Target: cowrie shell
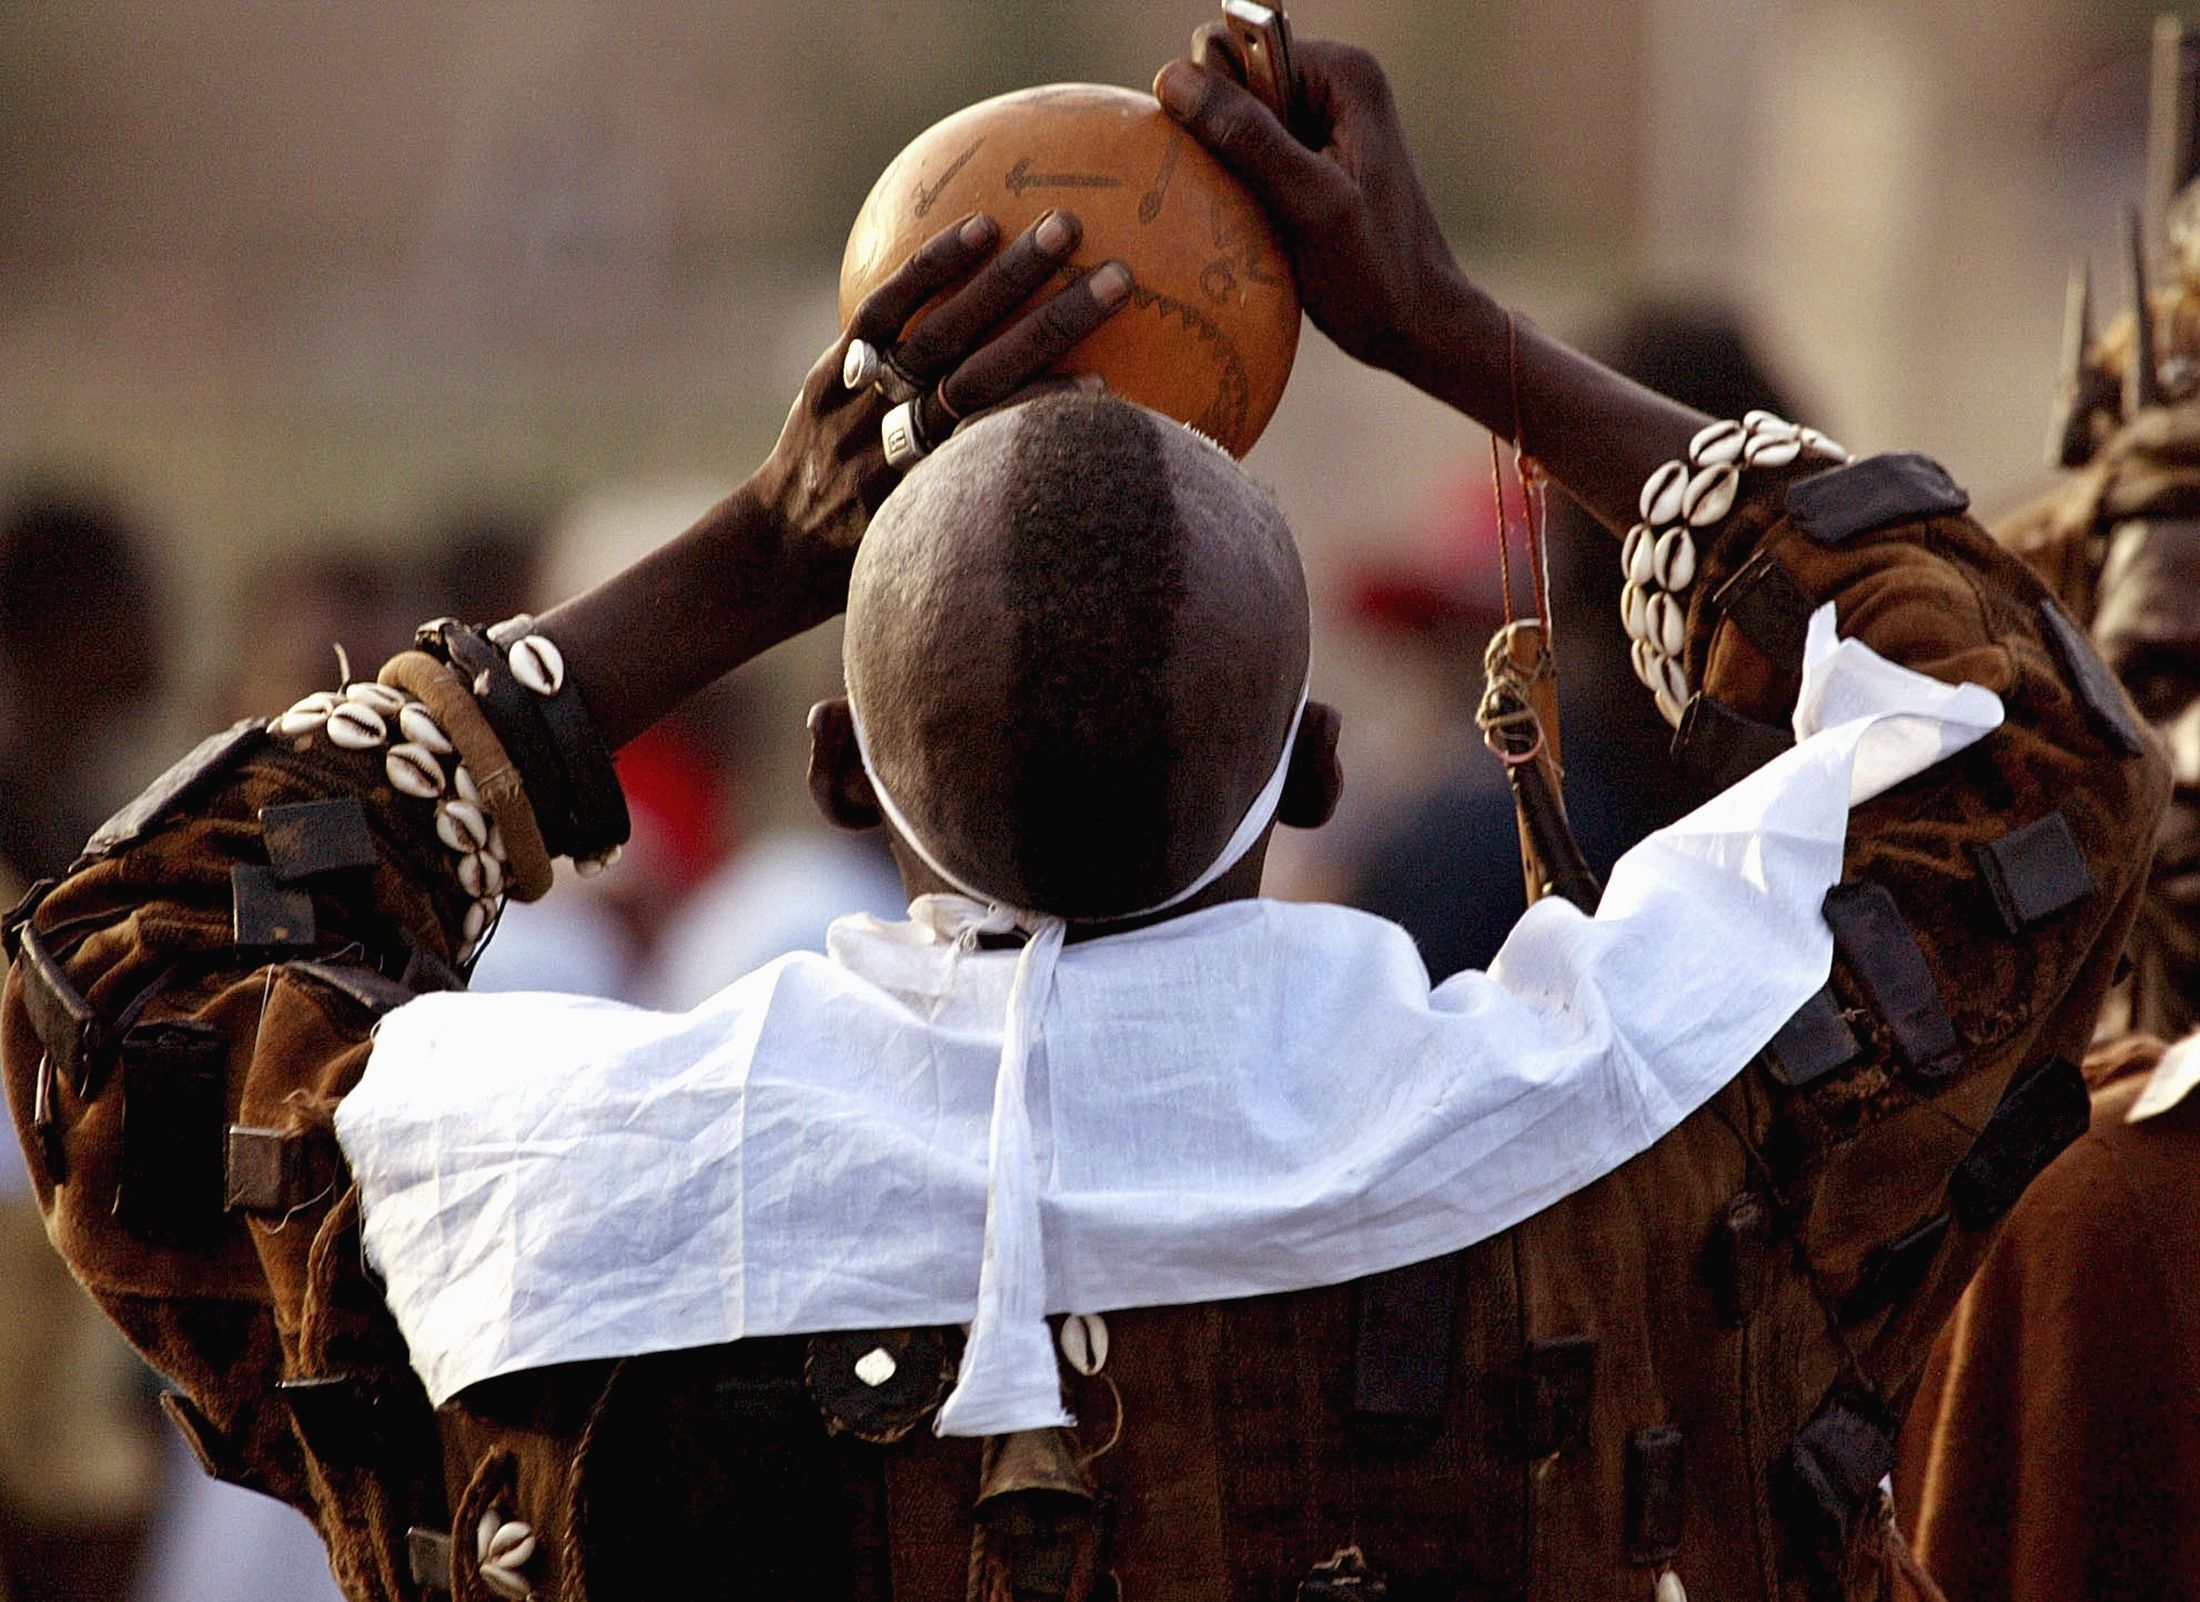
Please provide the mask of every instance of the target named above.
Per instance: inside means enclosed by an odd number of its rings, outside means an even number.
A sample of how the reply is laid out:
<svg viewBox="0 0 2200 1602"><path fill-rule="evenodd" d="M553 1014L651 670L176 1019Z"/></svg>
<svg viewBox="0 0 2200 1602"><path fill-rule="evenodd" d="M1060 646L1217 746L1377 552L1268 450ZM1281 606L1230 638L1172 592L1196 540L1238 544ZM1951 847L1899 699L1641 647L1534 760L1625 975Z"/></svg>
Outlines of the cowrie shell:
<svg viewBox="0 0 2200 1602"><path fill-rule="evenodd" d="M468 767L462 762L452 771L451 782L453 793L460 799L470 803L478 804L480 800L478 787Z"/></svg>
<svg viewBox="0 0 2200 1602"><path fill-rule="evenodd" d="M1662 688L1654 692L1654 698L1657 709L1669 726L1677 729L1682 719L1684 708L1683 703L1672 700Z"/></svg>
<svg viewBox="0 0 2200 1602"><path fill-rule="evenodd" d="M503 888L504 872L501 863L483 851L477 851L460 858L457 864L457 877L461 886L469 896L479 899L491 898L499 894Z"/></svg>
<svg viewBox="0 0 2200 1602"><path fill-rule="evenodd" d="M1666 591L1678 592L1687 588L1692 582L1696 568L1696 552L1692 537L1685 528L1673 528L1660 535L1654 550L1655 581Z"/></svg>
<svg viewBox="0 0 2200 1602"><path fill-rule="evenodd" d="M1772 469L1790 465L1802 454L1804 446L1800 438L1787 439L1767 437L1753 440L1745 453L1745 462L1752 467Z"/></svg>
<svg viewBox="0 0 2200 1602"><path fill-rule="evenodd" d="M1623 541L1621 556L1622 575L1636 584L1648 584L1651 576L1650 548L1654 545L1655 537L1648 524L1638 523L1631 528Z"/></svg>
<svg viewBox="0 0 2200 1602"><path fill-rule="evenodd" d="M491 910L490 903L478 900L469 904L463 917L461 929L461 946L470 947L479 940L487 926Z"/></svg>
<svg viewBox="0 0 2200 1602"><path fill-rule="evenodd" d="M491 820L488 840L482 849L497 860L500 864L508 863L508 855L500 826Z"/></svg>
<svg viewBox="0 0 2200 1602"><path fill-rule="evenodd" d="M513 643L506 658L514 677L524 686L540 696L553 697L562 689L565 671L561 653L551 641L540 635L528 635Z"/></svg>
<svg viewBox="0 0 2200 1602"><path fill-rule="evenodd" d="M1683 509L1687 522L1693 527L1705 527L1726 516L1739 492L1739 469L1729 463L1702 469L1688 484L1685 491Z"/></svg>
<svg viewBox="0 0 2200 1602"><path fill-rule="evenodd" d="M1806 427L1801 431L1801 438L1805 448L1814 454L1825 456L1844 463L1851 461L1851 453L1842 445L1815 429Z"/></svg>
<svg viewBox="0 0 2200 1602"><path fill-rule="evenodd" d="M583 878L592 878L615 866L623 855L623 844L614 844L594 857L575 859L576 870Z"/></svg>
<svg viewBox="0 0 2200 1602"><path fill-rule="evenodd" d="M501 1567L516 1568L522 1566L535 1549L536 1539L530 1526L522 1522L513 1521L501 1524L493 1534L485 1557L487 1561Z"/></svg>
<svg viewBox="0 0 2200 1602"><path fill-rule="evenodd" d="M398 713L400 731L407 742L418 745L437 755L451 754L454 747L423 704L412 702L403 706Z"/></svg>
<svg viewBox="0 0 2200 1602"><path fill-rule="evenodd" d="M1742 424L1732 420L1723 420L1709 424L1692 438L1688 452L1689 461L1698 468L1736 460L1740 455L1745 439L1745 431Z"/></svg>
<svg viewBox="0 0 2200 1602"><path fill-rule="evenodd" d="M1669 594L1660 593L1652 597L1649 604L1647 636L1656 644L1661 654L1671 657L1679 657L1686 644L1686 629L1685 612L1677 600Z"/></svg>
<svg viewBox="0 0 2200 1602"><path fill-rule="evenodd" d="M1109 1331L1102 1316L1072 1314L1065 1318L1058 1335L1058 1344L1065 1360L1076 1373L1089 1377L1096 1375L1104 1368L1109 1354Z"/></svg>
<svg viewBox="0 0 2200 1602"><path fill-rule="evenodd" d="M1646 480L1640 495L1639 508L1644 521L1654 526L1671 523L1680 513L1682 493L1688 481L1689 470L1684 462L1670 461L1661 466Z"/></svg>
<svg viewBox="0 0 2200 1602"><path fill-rule="evenodd" d="M402 743L392 747L385 757L385 771L392 786L404 794L423 799L434 799L442 793L444 786L443 770L435 755L427 747L413 743Z"/></svg>
<svg viewBox="0 0 2200 1602"><path fill-rule="evenodd" d="M324 725L330 711L342 700L335 692L321 691L303 698L275 719L272 726L275 733L286 738L313 734Z"/></svg>
<svg viewBox="0 0 2200 1602"><path fill-rule="evenodd" d="M344 693L345 699L371 708L386 718L397 716L406 704L406 698L400 691L373 681L359 681L346 686Z"/></svg>
<svg viewBox="0 0 2200 1602"><path fill-rule="evenodd" d="M857 1359L853 1366L853 1371L858 1380L866 1386L875 1389L887 1384L899 1370L897 1360L882 1346L872 1348Z"/></svg>
<svg viewBox="0 0 2200 1602"><path fill-rule="evenodd" d="M1660 655L1654 643L1646 638L1637 637L1632 643L1630 650L1630 661L1639 682L1647 689L1655 690L1660 681L1658 666Z"/></svg>
<svg viewBox="0 0 2200 1602"><path fill-rule="evenodd" d="M1677 1574L1669 1568L1659 1574L1654 1590L1654 1602L1687 1602L1686 1590Z"/></svg>
<svg viewBox="0 0 2200 1602"><path fill-rule="evenodd" d="M377 711L361 702L345 701L333 709L328 716L326 731L331 742L344 749L355 750L374 749L385 741L387 730L383 717Z"/></svg>
<svg viewBox="0 0 2200 1602"><path fill-rule="evenodd" d="M455 852L468 853L480 850L487 842L489 831L487 819L479 806L461 799L446 800L438 810L436 824L438 836L447 847Z"/></svg>
<svg viewBox="0 0 2200 1602"><path fill-rule="evenodd" d="M1675 657L1664 657L1660 664L1660 684L1656 687L1659 694L1673 701L1676 706L1684 707L1689 697L1689 687L1683 668Z"/></svg>
<svg viewBox="0 0 2200 1602"><path fill-rule="evenodd" d="M1777 415L1761 409L1756 409L1745 413L1741 421L1744 429L1753 435L1772 429L1784 429L1792 426Z"/></svg>
<svg viewBox="0 0 2200 1602"><path fill-rule="evenodd" d="M1631 581L1623 585L1621 596L1621 615L1624 628L1630 639L1639 640L1647 634L1649 593L1641 586Z"/></svg>

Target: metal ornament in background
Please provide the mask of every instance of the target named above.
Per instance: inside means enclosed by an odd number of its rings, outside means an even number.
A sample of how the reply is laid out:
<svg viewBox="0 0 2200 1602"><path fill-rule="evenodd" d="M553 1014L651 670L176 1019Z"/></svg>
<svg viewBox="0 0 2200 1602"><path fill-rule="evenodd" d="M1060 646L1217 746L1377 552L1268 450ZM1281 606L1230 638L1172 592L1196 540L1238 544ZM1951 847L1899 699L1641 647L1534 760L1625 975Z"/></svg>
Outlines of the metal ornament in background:
<svg viewBox="0 0 2200 1602"><path fill-rule="evenodd" d="M2193 348L2200 323L2200 116L2200 39L2179 17L2165 16L2156 20L2151 74L2146 205L2130 208L2122 250L2130 310L2111 330L2097 332L2090 269L2084 263L2073 269L2068 287L2060 373L2047 442L2048 464L2073 469L2091 461L2107 437L2145 410L2200 395L2200 348ZM2182 292L2182 305L2172 299L2166 328L2162 315L2164 301ZM2119 346L2130 346L2118 375Z"/></svg>

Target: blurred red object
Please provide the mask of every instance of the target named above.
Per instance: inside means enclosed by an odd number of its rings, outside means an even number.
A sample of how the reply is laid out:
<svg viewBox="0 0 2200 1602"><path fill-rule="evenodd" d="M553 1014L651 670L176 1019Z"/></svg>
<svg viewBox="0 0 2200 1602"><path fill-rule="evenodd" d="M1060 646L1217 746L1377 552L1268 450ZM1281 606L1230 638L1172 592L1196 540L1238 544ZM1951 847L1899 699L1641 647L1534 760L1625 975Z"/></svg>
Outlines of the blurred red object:
<svg viewBox="0 0 2200 1602"><path fill-rule="evenodd" d="M655 726L618 751L616 765L633 820L633 847L670 888L680 892L689 891L724 860L730 847L728 817L731 800L724 780L698 739L674 719Z"/></svg>
<svg viewBox="0 0 2200 1602"><path fill-rule="evenodd" d="M1498 524L1489 471L1470 460L1428 494L1406 537L1393 541L1393 550L1347 568L1344 607L1350 619L1379 633L1418 636L1492 633L1504 620ZM1515 610L1529 611L1524 553L1515 548ZM1518 483L1508 462L1504 471L1507 503L1517 507Z"/></svg>

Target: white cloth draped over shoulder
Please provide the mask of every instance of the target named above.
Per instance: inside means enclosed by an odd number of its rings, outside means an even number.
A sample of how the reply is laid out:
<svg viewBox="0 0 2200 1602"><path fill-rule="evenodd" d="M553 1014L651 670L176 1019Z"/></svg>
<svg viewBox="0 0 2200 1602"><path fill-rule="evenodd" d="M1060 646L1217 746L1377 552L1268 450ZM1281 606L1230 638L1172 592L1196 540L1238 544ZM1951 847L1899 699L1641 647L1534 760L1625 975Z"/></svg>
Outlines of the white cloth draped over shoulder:
<svg viewBox="0 0 2200 1602"><path fill-rule="evenodd" d="M1021 1288L1051 1312L1089 1312L1312 1288L1454 1251L1503 1230L1642 1152L1729 1081L1828 976L1832 945L1818 906L1840 874L1849 808L1982 737L2002 721L1995 695L1922 677L1836 636L1830 606L1813 617L1792 749L1622 858L1594 918L1553 900L1530 908L1491 968L1430 985L1409 938L1392 924L1338 907L1239 901L1061 950L1024 1090L1041 1190L1044 1286ZM432 1401L490 1376L549 1364L700 1346L760 1335L969 1322L977 1302L987 1212L989 1131L1016 952L976 949L958 898L927 898L904 924L854 917L833 926L828 954L784 957L682 1015L544 995L428 995L385 1018L364 1079L338 1110L338 1130L364 1201L364 1243ZM1061 1415L1051 1358L1013 1347L991 1360L1043 1364L1044 1373L960 1376L1006 1401L952 1424L972 1435L1054 1423Z"/></svg>

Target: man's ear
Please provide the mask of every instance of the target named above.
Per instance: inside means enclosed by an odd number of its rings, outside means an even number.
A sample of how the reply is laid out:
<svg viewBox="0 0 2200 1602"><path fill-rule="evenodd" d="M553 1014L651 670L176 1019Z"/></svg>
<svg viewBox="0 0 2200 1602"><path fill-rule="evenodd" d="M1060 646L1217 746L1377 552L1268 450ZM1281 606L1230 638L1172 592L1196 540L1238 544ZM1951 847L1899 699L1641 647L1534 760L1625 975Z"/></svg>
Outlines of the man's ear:
<svg viewBox="0 0 2200 1602"><path fill-rule="evenodd" d="M814 803L827 821L842 829L865 830L880 826L882 815L858 750L850 704L844 696L818 702L809 713L810 756L807 779Z"/></svg>
<svg viewBox="0 0 2200 1602"><path fill-rule="evenodd" d="M1343 776L1337 748L1341 730L1341 713L1327 703L1309 700L1298 730L1278 814L1279 822L1298 828L1317 828L1329 822L1343 794Z"/></svg>

